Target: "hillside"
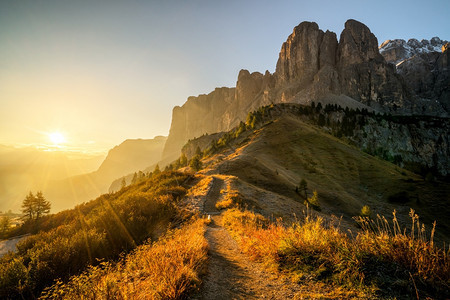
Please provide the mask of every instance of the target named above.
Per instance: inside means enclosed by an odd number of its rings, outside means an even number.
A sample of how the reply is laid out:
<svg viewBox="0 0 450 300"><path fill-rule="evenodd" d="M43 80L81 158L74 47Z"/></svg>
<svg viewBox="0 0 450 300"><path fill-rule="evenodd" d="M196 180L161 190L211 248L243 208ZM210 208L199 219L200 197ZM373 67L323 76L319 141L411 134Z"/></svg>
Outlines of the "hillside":
<svg viewBox="0 0 450 300"><path fill-rule="evenodd" d="M410 207L420 215L422 221L430 225L435 220L439 223L437 236L443 241L449 241L449 228L446 219L450 212L447 203L450 190L447 182L437 180L430 182L418 175L377 157L368 154L351 145L346 137L340 139L312 123L308 117L298 113L297 106L275 106L253 130L247 130L236 138L232 138L218 153L206 158L204 163L208 166L204 172L208 174L220 174L236 176L239 187L238 190L248 202L250 207L255 207L256 211L267 216L271 215L288 217L301 212L305 198L302 193L296 193L296 189L302 178L307 181L309 197L315 189L318 193L322 213L329 215L343 216L345 221L352 223L352 217L359 215L362 207L367 204L375 215L390 216L395 209L399 214L401 223L406 224ZM210 153L206 147L205 152Z"/></svg>
<svg viewBox="0 0 450 300"><path fill-rule="evenodd" d="M108 192L109 187L114 180L135 171L143 170L159 161L167 137L158 136L153 139L145 139L127 140L110 150L106 158L97 170L93 172L67 178L63 180L53 181L42 189L47 198L52 202L52 210L57 211L70 208L77 204L93 199L104 193Z"/></svg>

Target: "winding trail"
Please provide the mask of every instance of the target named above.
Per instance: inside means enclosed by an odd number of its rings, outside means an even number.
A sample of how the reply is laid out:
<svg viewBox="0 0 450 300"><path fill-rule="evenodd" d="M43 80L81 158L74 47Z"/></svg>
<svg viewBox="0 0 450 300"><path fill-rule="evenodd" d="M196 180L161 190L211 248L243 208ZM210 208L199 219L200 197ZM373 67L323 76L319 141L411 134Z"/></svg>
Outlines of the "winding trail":
<svg viewBox="0 0 450 300"><path fill-rule="evenodd" d="M298 286L290 282L286 279L278 278L273 274L267 271L262 264L252 262L244 255L239 250L237 243L230 235L226 229L222 227L221 222L222 217L219 211L215 208L215 204L221 196L220 191L224 184L224 180L214 177L210 190L206 196L203 213L211 215L211 222L206 232L206 237L210 246L209 254L210 258L207 271L202 288L192 299L292 299L298 290Z"/></svg>

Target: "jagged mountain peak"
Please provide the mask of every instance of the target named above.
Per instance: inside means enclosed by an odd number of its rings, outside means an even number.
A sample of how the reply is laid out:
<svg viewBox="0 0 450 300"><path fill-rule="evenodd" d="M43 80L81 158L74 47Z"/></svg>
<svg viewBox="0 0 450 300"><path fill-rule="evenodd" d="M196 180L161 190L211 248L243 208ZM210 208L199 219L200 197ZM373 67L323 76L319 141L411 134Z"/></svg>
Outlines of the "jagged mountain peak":
<svg viewBox="0 0 450 300"><path fill-rule="evenodd" d="M296 26L281 47L275 72L271 73L250 72L244 69L239 72L235 88L217 89L209 94L196 97L189 97L187 102L181 107L174 108L170 132L163 155L167 162L178 157L181 147L190 139L204 135L229 130L246 119L247 113L269 104L284 103L308 104L312 101L325 103L334 103L344 106L362 106L382 112L388 112L412 114L416 113L442 115L446 115L444 102L447 96L441 92L447 82L445 77L433 81L433 87L437 87L437 91L423 96L409 86L403 77L390 62L383 57L385 52L380 54L377 38L366 25L356 20L348 19L339 39L334 32L321 30L316 22L305 21ZM443 43L439 38L433 38L428 44L437 47ZM420 42L410 40L409 43L415 47L420 44L427 44L425 41ZM443 59L442 70L447 60ZM407 45L407 42L394 42ZM421 90L430 89L428 85ZM385 43L386 47L393 44Z"/></svg>
<svg viewBox="0 0 450 300"><path fill-rule="evenodd" d="M443 52L443 48L449 42L445 40L442 40L438 37L434 37L429 40L423 39L420 41L414 38L410 39L407 41L400 39L387 40L382 43L379 47L379 51L385 58L389 62L397 65L410 58L416 55L429 53L434 52Z"/></svg>

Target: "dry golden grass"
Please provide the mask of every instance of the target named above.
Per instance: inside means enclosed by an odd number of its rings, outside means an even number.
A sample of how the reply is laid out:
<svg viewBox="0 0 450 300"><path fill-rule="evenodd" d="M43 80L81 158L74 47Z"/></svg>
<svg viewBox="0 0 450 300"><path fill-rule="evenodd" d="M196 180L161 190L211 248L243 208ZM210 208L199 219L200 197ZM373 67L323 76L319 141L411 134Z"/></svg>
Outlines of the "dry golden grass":
<svg viewBox="0 0 450 300"><path fill-rule="evenodd" d="M58 282L43 293L42 299L182 299L200 283L199 274L204 268L207 258L208 243L204 237L205 227L205 220L199 219L191 224L170 232L156 243L139 246L135 250L117 264L103 263L98 266L92 267L82 274L74 277L67 283Z"/></svg>
<svg viewBox="0 0 450 300"><path fill-rule="evenodd" d="M193 188L189 189L188 193L187 194L188 197L204 197L208 193L210 186L210 184L213 178L211 176L207 176L201 175L196 174L195 177L200 180Z"/></svg>
<svg viewBox="0 0 450 300"><path fill-rule="evenodd" d="M413 228L417 229L409 234L401 231L395 216L391 227L386 219L372 221L363 218L359 219L364 229L353 238L333 226L326 226L321 218L308 216L303 220L295 223L288 227L283 226L279 221L274 223L252 212L232 209L224 213L223 223L238 242L242 251L252 259L267 264L270 268L287 274L303 287L302 297L319 299L392 297L441 297L449 294L450 264L447 252L433 245L432 239L428 241L424 236L422 225L418 224L417 217L412 211ZM418 236L417 227L422 234Z"/></svg>
<svg viewBox="0 0 450 300"><path fill-rule="evenodd" d="M232 189L231 185L231 181L228 177L226 183L226 189L224 189L220 191L221 195L222 195L221 200L216 203L215 207L220 210L223 209L231 208L242 204L242 197L238 190Z"/></svg>

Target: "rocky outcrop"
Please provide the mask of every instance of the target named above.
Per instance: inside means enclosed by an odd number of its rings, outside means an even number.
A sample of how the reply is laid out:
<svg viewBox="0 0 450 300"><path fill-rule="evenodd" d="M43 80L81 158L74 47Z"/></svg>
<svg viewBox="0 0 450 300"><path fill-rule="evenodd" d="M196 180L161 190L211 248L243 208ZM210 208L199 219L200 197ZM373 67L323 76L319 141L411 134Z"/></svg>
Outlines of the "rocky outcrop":
<svg viewBox="0 0 450 300"><path fill-rule="evenodd" d="M416 96L417 92L406 84L404 79L393 64L388 63L379 51L377 39L367 26L355 20L347 20L338 42L336 34L329 31L323 32L315 22L301 22L282 45L274 74L267 71L264 75L258 72L251 73L245 69L239 72L236 88L225 88L217 89L208 95L201 95L197 97L189 97L187 102L181 107L174 107L170 133L163 154L166 162L178 158L182 146L190 139L208 133L227 131L245 120L247 113L267 104L276 103L294 103L307 104L313 101L327 103L336 103L342 106L364 107L384 112L407 113L421 113L424 103ZM445 77L433 78L434 82L440 81L439 92L445 98L445 88L448 81ZM446 55L440 61L443 69L447 69L448 59ZM395 59L403 55L392 50L386 51ZM434 39L428 43L434 47L438 46L440 40ZM430 112L435 112L434 105L428 104L433 107Z"/></svg>
<svg viewBox="0 0 450 300"><path fill-rule="evenodd" d="M382 110L395 105L406 109L409 105L410 97L400 77L396 75L395 70L391 65L387 64L378 51L378 42L376 38L365 25L354 20L348 20L340 38L337 54L337 66L340 84L342 93L367 105Z"/></svg>
<svg viewBox="0 0 450 300"><path fill-rule="evenodd" d="M197 97L189 97L185 104L181 107L175 106L172 113L172 122L169 134L163 153L163 160L170 162L171 159L176 159L180 155L180 151L183 146L189 139L200 136L207 133L212 133L229 130L235 123L230 115L226 115L227 108L234 102L236 90L235 88L217 88L208 95L200 95Z"/></svg>
<svg viewBox="0 0 450 300"><path fill-rule="evenodd" d="M436 115L444 115L450 113L450 71L448 67L448 58L449 54L448 47L448 42L435 37L430 40L425 40L419 41L415 39L411 39L407 42L401 39L385 41L380 47L380 52L386 61L395 65L397 73L401 75L414 94L421 98L417 103L417 109L419 113L426 113Z"/></svg>
<svg viewBox="0 0 450 300"><path fill-rule="evenodd" d="M111 180L126 174L144 169L149 166L154 164L160 160L163 148L168 137L158 136L152 139L129 139L116 146L109 151L107 156L99 168L95 173L99 176L102 176L108 179L108 183Z"/></svg>
<svg viewBox="0 0 450 300"><path fill-rule="evenodd" d="M278 61L276 66L277 84L281 86L294 81L301 85L305 85L311 83L320 66L319 61L319 54L324 34L319 28L317 24L313 22L303 22L295 28L293 32L283 44L280 52Z"/></svg>
<svg viewBox="0 0 450 300"><path fill-rule="evenodd" d="M407 41L401 39L387 40L380 45L379 50L387 62L392 63L396 65L400 63L405 60L417 55L436 52L436 53L440 53L443 46L448 42L437 37L434 37L430 40L425 40L419 41L416 39L411 39Z"/></svg>

